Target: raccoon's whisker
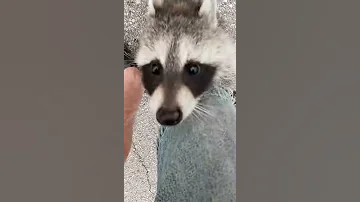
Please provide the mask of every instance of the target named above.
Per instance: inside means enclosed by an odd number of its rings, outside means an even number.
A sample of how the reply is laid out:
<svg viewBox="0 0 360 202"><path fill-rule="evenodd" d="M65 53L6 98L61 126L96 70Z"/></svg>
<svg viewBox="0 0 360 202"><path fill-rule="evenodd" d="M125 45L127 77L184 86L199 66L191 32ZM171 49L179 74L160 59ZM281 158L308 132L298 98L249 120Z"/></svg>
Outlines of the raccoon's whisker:
<svg viewBox="0 0 360 202"><path fill-rule="evenodd" d="M211 109L216 108L214 106L206 105L204 104L199 102L197 105L204 108L209 109L210 108Z"/></svg>
<svg viewBox="0 0 360 202"><path fill-rule="evenodd" d="M205 111L199 106L196 106L195 108L197 112L207 115Z"/></svg>
<svg viewBox="0 0 360 202"><path fill-rule="evenodd" d="M204 121L206 116L204 116L204 113L202 111L198 110L196 110L198 114L199 120L200 121Z"/></svg>
<svg viewBox="0 0 360 202"><path fill-rule="evenodd" d="M196 109L196 111L201 118L200 120L205 121L205 119L214 118L215 118L213 115L206 113L203 111L199 109Z"/></svg>
<svg viewBox="0 0 360 202"><path fill-rule="evenodd" d="M198 120L198 118L195 111L193 111L193 113L191 115L195 122L196 121Z"/></svg>
<svg viewBox="0 0 360 202"><path fill-rule="evenodd" d="M206 119L204 118L209 118L210 117L214 118L215 117L211 115L206 113L198 108L197 108L194 110L200 118L199 117L199 121L203 121Z"/></svg>
<svg viewBox="0 0 360 202"><path fill-rule="evenodd" d="M201 118L201 114L196 107L195 107L193 111L192 110L192 115L198 120L200 121L201 120L200 116Z"/></svg>
<svg viewBox="0 0 360 202"><path fill-rule="evenodd" d="M196 105L196 109L197 109L206 115L210 115L208 116L214 117L214 115L213 114L208 111L210 110L207 110L207 109L203 107L198 105L197 107Z"/></svg>
<svg viewBox="0 0 360 202"><path fill-rule="evenodd" d="M209 109L207 108L208 106L200 104L199 104L196 106L202 109L207 110Z"/></svg>
<svg viewBox="0 0 360 202"><path fill-rule="evenodd" d="M194 112L192 113L194 117L197 121L201 121L201 115L197 109L196 108L192 111Z"/></svg>
<svg viewBox="0 0 360 202"><path fill-rule="evenodd" d="M212 109L216 108L213 106L205 105L198 103L198 107L199 107L208 113L208 114L213 116L214 115L211 111L211 109Z"/></svg>

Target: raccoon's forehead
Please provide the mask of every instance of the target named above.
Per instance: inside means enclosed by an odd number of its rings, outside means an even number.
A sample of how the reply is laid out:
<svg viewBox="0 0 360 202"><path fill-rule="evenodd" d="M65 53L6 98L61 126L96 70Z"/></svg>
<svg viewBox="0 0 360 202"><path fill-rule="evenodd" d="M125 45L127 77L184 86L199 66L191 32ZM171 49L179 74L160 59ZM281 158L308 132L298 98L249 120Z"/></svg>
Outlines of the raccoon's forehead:
<svg viewBox="0 0 360 202"><path fill-rule="evenodd" d="M229 63L233 59L236 52L232 41L226 36L221 33L217 34L189 35L185 34L176 36L177 35L162 35L155 37L146 38L140 41L140 45L136 59L136 63L140 66L147 64L153 60L158 59L166 69L167 65L171 64L175 65L179 68L183 67L189 60L197 61L203 63L217 65L221 65Z"/></svg>
<svg viewBox="0 0 360 202"><path fill-rule="evenodd" d="M147 36L148 37L145 37L140 40L140 44L135 62L140 66L147 64L153 60L157 59L164 65L166 61L169 52L173 39L173 37L169 36L156 37L156 38L151 37Z"/></svg>

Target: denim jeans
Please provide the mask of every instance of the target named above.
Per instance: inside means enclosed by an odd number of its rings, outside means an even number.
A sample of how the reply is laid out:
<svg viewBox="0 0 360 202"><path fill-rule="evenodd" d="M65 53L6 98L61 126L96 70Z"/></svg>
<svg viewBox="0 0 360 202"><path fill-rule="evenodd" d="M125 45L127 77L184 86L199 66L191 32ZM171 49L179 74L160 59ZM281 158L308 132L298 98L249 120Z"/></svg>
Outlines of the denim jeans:
<svg viewBox="0 0 360 202"><path fill-rule="evenodd" d="M175 202L179 201L196 202L216 202L225 202L236 201L236 109L231 100L231 96L225 90L215 89L203 96L200 102L202 109L192 113L192 115L176 126L161 127L157 146L158 168L158 176L156 202Z"/></svg>

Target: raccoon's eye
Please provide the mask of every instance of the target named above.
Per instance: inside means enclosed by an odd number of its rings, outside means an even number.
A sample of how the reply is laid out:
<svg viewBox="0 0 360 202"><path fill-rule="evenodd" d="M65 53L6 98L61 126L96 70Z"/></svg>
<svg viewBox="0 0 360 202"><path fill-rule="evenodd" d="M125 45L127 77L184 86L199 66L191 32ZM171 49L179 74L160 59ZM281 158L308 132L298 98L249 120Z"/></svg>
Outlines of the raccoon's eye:
<svg viewBox="0 0 360 202"><path fill-rule="evenodd" d="M151 63L152 73L152 74L156 75L160 75L160 68L157 64L153 63L152 65Z"/></svg>
<svg viewBox="0 0 360 202"><path fill-rule="evenodd" d="M200 68L199 65L195 64L193 65L191 65L188 69L189 74L192 75L196 75L200 72Z"/></svg>

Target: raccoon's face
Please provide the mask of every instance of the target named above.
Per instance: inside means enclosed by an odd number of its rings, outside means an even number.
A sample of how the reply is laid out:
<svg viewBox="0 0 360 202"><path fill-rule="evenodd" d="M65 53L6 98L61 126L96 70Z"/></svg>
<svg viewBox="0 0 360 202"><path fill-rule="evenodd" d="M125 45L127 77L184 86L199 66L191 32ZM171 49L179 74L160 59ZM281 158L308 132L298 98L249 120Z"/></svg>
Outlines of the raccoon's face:
<svg viewBox="0 0 360 202"><path fill-rule="evenodd" d="M194 10L184 9L182 13L178 13L174 14L174 4L160 7L158 3L156 9L151 10L147 28L145 28L143 37L140 41L140 45L136 60L142 71L142 78L144 86L150 96L150 109L156 114L156 118L159 123L163 125L176 125L189 116L195 108L201 96L205 91L209 89L216 79L226 72L228 58L232 53L227 46L232 43L217 27L216 14L212 7L209 7L207 13L200 15L199 14L204 5L207 0L198 3L198 8ZM176 7L177 11L181 10L181 4L180 7Z"/></svg>

